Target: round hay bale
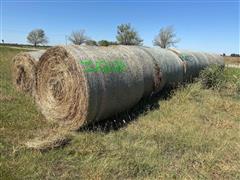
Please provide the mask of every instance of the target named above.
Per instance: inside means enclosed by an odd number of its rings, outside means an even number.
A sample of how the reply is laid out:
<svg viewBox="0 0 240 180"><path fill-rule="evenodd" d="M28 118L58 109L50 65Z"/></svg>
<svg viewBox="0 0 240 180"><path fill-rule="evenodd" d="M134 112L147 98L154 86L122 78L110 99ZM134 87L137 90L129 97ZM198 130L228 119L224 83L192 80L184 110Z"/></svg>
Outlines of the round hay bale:
<svg viewBox="0 0 240 180"><path fill-rule="evenodd" d="M198 75L200 70L212 63L206 54L194 52L174 50L168 50L160 48L152 48L136 46L110 46L106 47L86 46L58 46L50 48L42 55L37 65L36 82L36 101L43 115L49 120L57 121L63 127L75 130L84 125L101 120L128 109L140 101L142 97L151 95L152 92L158 92L165 86L175 86L185 80L190 80ZM121 62L124 67L121 71L113 71L114 66L116 69L116 61Z"/></svg>
<svg viewBox="0 0 240 180"><path fill-rule="evenodd" d="M59 46L48 49L42 56L37 66L36 100L44 116L48 119L58 121L60 125L73 129L77 129L82 126L91 122L100 120L122 111L128 109L134 105L145 95L149 93L154 87L153 70L153 65L151 57L146 53L137 47L121 46L100 47L86 46L76 46ZM101 71L96 72L86 72L86 67L80 62L87 61L91 66L89 70L94 70L92 66L98 64L101 59L112 65L117 60L122 61L125 65L125 70L122 72L114 72L106 73L102 71L108 67L104 65L100 66Z"/></svg>
<svg viewBox="0 0 240 180"><path fill-rule="evenodd" d="M24 92L30 95L33 95L34 93L35 84L36 74L36 66L38 61L40 57L45 51L46 50L41 50L39 51L25 52L17 54L13 59L12 71L12 75L13 83L15 86L17 90Z"/></svg>
<svg viewBox="0 0 240 180"><path fill-rule="evenodd" d="M217 65L223 68L225 67L224 58L222 56L212 53L205 53L205 54L211 62L211 64Z"/></svg>
<svg viewBox="0 0 240 180"><path fill-rule="evenodd" d="M174 49L173 52L175 53L179 56L181 60L185 62L186 70L184 76L184 81L192 81L193 79L193 78L197 77L200 71L200 66L201 66L199 61L197 57L191 52L186 50L178 50ZM170 50L172 50L171 48Z"/></svg>
<svg viewBox="0 0 240 180"><path fill-rule="evenodd" d="M180 83L183 82L183 75L184 67L182 62L180 58L174 53L165 49L156 47L154 48L145 47L141 47L141 49L142 49L152 56L155 66L159 68L160 75L161 76L157 77L161 79L160 87L159 85L158 90L159 91L165 86L176 86Z"/></svg>
<svg viewBox="0 0 240 180"><path fill-rule="evenodd" d="M181 50L175 49L170 48L169 50L177 54L182 60L186 65L185 64L186 69L184 77L185 82L186 81L192 81L193 79L194 78L198 76L201 70L202 70L210 65L217 65L224 66L224 62L222 57L217 55L203 52L197 52L185 50Z"/></svg>
<svg viewBox="0 0 240 180"><path fill-rule="evenodd" d="M142 49L141 46L125 46L120 45L116 46L112 46L112 48L115 48L117 53L116 55L118 56L119 54L119 52L127 55L134 59L141 64L142 70L144 87L144 91L143 95L145 96L149 96L152 92L155 92L160 88L158 87L163 86L163 81L161 81L161 77L162 78L157 67L156 68L156 64L154 61L152 56L147 52ZM106 49L107 51L111 51L111 49Z"/></svg>
<svg viewBox="0 0 240 180"><path fill-rule="evenodd" d="M83 125L106 118L112 115L130 108L138 102L143 96L148 96L153 92L157 92L161 90L163 86L176 84L183 81L183 69L181 60L173 53L164 49L158 48L151 48L135 46L116 46L102 47L76 46L61 46L50 48L41 58L37 68L36 99L38 104L46 118L56 121L63 125L72 129L77 129ZM126 71L116 73L92 72L86 72L84 65L80 62L87 60L92 65L97 65L99 60L104 60L108 63L114 63L115 60L121 60L126 66Z"/></svg>

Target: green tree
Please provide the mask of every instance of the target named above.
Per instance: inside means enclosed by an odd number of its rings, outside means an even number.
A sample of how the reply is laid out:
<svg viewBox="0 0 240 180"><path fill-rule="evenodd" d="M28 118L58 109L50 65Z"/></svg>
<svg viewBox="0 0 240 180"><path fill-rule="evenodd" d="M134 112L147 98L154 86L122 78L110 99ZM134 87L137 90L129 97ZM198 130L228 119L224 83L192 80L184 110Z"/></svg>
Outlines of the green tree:
<svg viewBox="0 0 240 180"><path fill-rule="evenodd" d="M109 46L111 44L106 40L100 40L99 42L98 40L98 45L101 46Z"/></svg>
<svg viewBox="0 0 240 180"><path fill-rule="evenodd" d="M99 42L98 40L98 45L100 46L104 46L115 45L119 45L117 44L119 43L105 40L100 40Z"/></svg>
<svg viewBox="0 0 240 180"><path fill-rule="evenodd" d="M45 34L44 30L40 29L37 29L33 30L29 33L27 37L27 41L32 44L36 47L39 44L44 44L48 43L48 40Z"/></svg>
<svg viewBox="0 0 240 180"><path fill-rule="evenodd" d="M84 43L86 43L86 45L93 46L97 46L97 42L93 40L88 40Z"/></svg>
<svg viewBox="0 0 240 180"><path fill-rule="evenodd" d="M127 23L129 24L122 24L118 26L117 27L117 34L116 38L119 44L126 45L142 45L143 40L140 38L137 32L134 28L131 27L131 24Z"/></svg>

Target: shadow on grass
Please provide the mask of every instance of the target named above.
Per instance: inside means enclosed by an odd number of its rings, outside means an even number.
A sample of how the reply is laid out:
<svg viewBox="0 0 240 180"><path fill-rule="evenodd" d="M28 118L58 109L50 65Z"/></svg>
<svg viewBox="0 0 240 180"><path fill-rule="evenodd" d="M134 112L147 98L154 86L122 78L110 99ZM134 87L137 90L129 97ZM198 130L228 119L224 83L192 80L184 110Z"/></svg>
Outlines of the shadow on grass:
<svg viewBox="0 0 240 180"><path fill-rule="evenodd" d="M114 130L118 130L126 126L130 123L136 120L140 115L144 115L148 114L148 112L159 108L160 107L159 102L159 100L165 100L170 98L174 89L174 88L167 87L166 89L166 87L158 93L154 94L153 94L149 97L144 98L132 108L131 109L115 115L111 117L96 123L90 124L79 129L79 132L88 131L94 132L98 131L102 132L107 133Z"/></svg>

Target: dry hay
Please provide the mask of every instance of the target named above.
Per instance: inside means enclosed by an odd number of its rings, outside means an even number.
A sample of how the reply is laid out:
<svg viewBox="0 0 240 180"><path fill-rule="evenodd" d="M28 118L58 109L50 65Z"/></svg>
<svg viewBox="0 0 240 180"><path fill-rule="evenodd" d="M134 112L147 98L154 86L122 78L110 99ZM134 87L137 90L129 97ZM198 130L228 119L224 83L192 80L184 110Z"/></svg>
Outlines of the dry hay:
<svg viewBox="0 0 240 180"><path fill-rule="evenodd" d="M59 46L48 49L40 59L37 68L36 98L37 103L41 110L43 115L49 120L57 121L61 125L70 129L77 129L82 126L106 118L130 108L138 102L142 97L150 95L153 92L158 92L165 84L173 82L182 81L183 77L181 61L175 54L169 51L162 49L151 50L150 48L145 48L134 46L113 46L107 47L73 46ZM96 64L99 59L111 62L117 59L122 60L126 65L126 71L117 73L104 73L100 72L90 73L84 71L84 66L79 62L87 59Z"/></svg>
<svg viewBox="0 0 240 180"><path fill-rule="evenodd" d="M149 96L153 93L158 92L165 86L175 86L179 83L190 80L198 75L201 70L211 64L220 64L224 63L220 57L212 54L175 50L169 50L158 48L152 48L136 46L110 46L106 47L82 46L70 45L72 46L58 46L50 48L42 55L34 70L36 70L36 81L34 90L36 103L47 120L55 122L59 125L59 130L49 133L45 138L39 138L27 143L28 147L36 149L45 149L59 146L65 143L65 134L71 130L76 130L85 125L99 121L109 117L115 114L129 109L139 102L144 96ZM86 72L86 68L81 62L86 60L96 66L100 60L104 60L108 65L113 64L117 60L122 61L126 66L123 72L104 72L106 69L106 64L99 65L102 71L94 72ZM181 54L187 55L187 59L182 57Z"/></svg>
<svg viewBox="0 0 240 180"><path fill-rule="evenodd" d="M45 51L46 50L39 50L41 51L25 52L17 54L13 59L12 72L13 85L14 84L17 90L24 92L28 94L33 95L34 93L35 82L36 76L36 65L40 57Z"/></svg>
<svg viewBox="0 0 240 180"><path fill-rule="evenodd" d="M199 74L201 70L202 70L210 65L217 65L223 67L224 67L224 58L219 55L211 53L199 52L190 51L186 50L181 50L172 48L168 49L173 52L179 56L183 62L184 64L185 69L184 78L185 81L191 81L194 79L192 78L198 77Z"/></svg>
<svg viewBox="0 0 240 180"><path fill-rule="evenodd" d="M150 54L154 62L156 67L158 67L161 75L160 77L161 79L161 84L157 91L160 91L163 87L164 86L176 86L180 83L183 82L183 75L184 67L182 61L176 54L171 51L166 50L159 47L152 48L146 47L140 47L149 54Z"/></svg>
<svg viewBox="0 0 240 180"><path fill-rule="evenodd" d="M66 131L66 129L56 128L52 128L54 129L47 129L44 131L40 131L42 132L38 134L38 136L31 140L24 143L27 148L36 150L45 151L52 149L57 148L64 146L69 143L74 135L74 133L69 131Z"/></svg>

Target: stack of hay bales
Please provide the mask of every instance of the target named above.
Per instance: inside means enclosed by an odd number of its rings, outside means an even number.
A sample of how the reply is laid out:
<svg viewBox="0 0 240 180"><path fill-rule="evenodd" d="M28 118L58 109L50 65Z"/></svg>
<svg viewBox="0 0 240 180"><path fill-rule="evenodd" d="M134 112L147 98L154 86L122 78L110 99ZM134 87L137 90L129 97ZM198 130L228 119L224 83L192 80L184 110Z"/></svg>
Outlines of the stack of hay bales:
<svg viewBox="0 0 240 180"><path fill-rule="evenodd" d="M101 120L128 109L135 105L144 97L160 91L165 86L174 86L197 76L201 70L211 64L222 64L223 60L218 56L200 53L174 50L169 50L158 48L153 48L134 46L112 46L106 47L84 46L78 46L72 45L70 46L58 46L50 48L42 54L40 59L34 71L36 71L34 94L36 102L44 116L49 120L57 121L62 126L70 129L75 130L84 125ZM114 64L114 61L119 60L125 64L125 69L121 72L104 72L107 64L99 64L99 60L103 60L109 64ZM93 72L86 72L86 67L82 62L87 60L90 66L96 66L103 71ZM189 59L184 59L180 54L185 53Z"/></svg>

